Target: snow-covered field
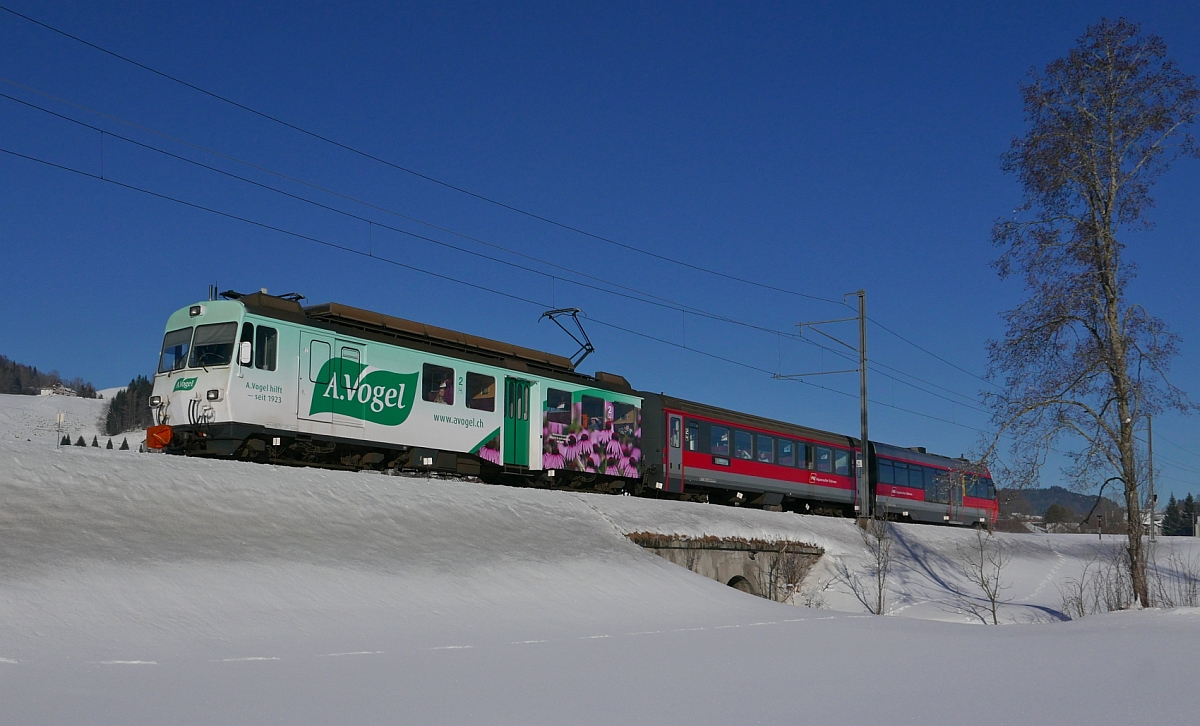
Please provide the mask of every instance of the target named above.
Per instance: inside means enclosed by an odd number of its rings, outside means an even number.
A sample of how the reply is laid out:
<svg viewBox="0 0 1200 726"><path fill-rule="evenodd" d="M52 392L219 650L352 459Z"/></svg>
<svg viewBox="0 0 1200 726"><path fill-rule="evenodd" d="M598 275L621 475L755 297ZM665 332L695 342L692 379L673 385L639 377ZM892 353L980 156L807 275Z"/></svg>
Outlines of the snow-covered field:
<svg viewBox="0 0 1200 726"><path fill-rule="evenodd" d="M522 724L895 723L1181 723L1194 718L1180 694L1190 693L1200 622L1199 610L1123 612L1061 623L1059 584L1110 543L1083 536L1001 536L1014 554L1002 627L983 626L956 606L954 591L969 587L958 571L954 548L972 534L945 528L898 526L889 603L894 617L872 617L842 582L828 585L822 610L776 604L735 591L651 555L625 540L628 531L792 539L821 545L827 552L806 582L807 590L829 584L840 563L858 569L867 555L851 521L699 505L353 473L292 469L73 447L55 450L53 436L23 434L68 398L2 397L0 406L0 722L17 724L306 723ZM1200 555L1193 539L1160 543L1192 558Z"/></svg>

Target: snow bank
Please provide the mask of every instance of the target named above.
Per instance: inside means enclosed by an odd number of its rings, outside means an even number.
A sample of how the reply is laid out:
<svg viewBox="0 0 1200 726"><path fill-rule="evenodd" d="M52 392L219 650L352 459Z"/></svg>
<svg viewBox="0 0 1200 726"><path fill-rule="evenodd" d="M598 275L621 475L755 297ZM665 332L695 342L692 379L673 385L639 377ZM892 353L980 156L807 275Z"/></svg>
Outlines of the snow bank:
<svg viewBox="0 0 1200 726"><path fill-rule="evenodd" d="M809 585L827 584L840 562L857 568L865 554L852 521L698 505L354 473L284 468L72 447L56 450L46 437L25 441L0 427L0 700L11 723L419 723L556 724L899 721L953 723L1182 721L1184 707L1151 694L1188 692L1192 654L1180 646L1200 635L1200 611L1130 612L1057 623L1058 583L1101 550L1095 539L1072 536L1005 536L1014 553L1006 620L1018 624L997 628L976 625L954 606L953 590L963 587L952 554L972 533L942 528L898 526L891 618L868 616L848 588L832 583L823 593L830 610L772 604L702 578L638 549L622 535L633 531L793 540L817 544L827 551ZM22 420L0 407L0 423ZM1177 541L1180 552L1195 553L1192 541Z"/></svg>

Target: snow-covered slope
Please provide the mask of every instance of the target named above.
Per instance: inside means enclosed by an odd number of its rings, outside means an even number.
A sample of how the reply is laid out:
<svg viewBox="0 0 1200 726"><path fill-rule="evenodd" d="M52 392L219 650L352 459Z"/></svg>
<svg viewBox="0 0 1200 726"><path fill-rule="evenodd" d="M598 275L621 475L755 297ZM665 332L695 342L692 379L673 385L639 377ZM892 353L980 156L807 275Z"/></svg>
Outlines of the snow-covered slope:
<svg viewBox="0 0 1200 726"><path fill-rule="evenodd" d="M953 545L971 534L942 528L899 527L894 611L903 617L871 617L845 588L830 587L826 602L847 612L773 604L709 581L640 550L621 535L630 531L796 539L824 546L828 553L809 584L823 582L839 561L854 566L865 555L852 522L710 506L352 473L292 469L72 447L55 451L52 440L24 441L5 433L0 442L0 703L11 723L663 723L696 724L731 722L1116 723L1138 718L1178 723L1185 707L1153 695L1185 692L1191 680L1191 649L1178 647L1200 636L1200 611L1132 612L1081 620L982 628L954 609ZM1054 621L1059 581L1097 551L1090 537L1010 537L1017 554L1006 619L1019 622ZM1124 668L1137 667L1135 687L1126 686Z"/></svg>
<svg viewBox="0 0 1200 726"><path fill-rule="evenodd" d="M108 401L100 399L89 399L59 395L37 396L0 394L0 440L35 441L53 446L61 436L57 431L56 414L61 412L65 416L61 432L71 437L72 443L81 435L89 445L94 436L100 436L101 445L107 442L107 437L102 436L100 418ZM129 443L136 448L133 434ZM114 445L119 445L119 438Z"/></svg>

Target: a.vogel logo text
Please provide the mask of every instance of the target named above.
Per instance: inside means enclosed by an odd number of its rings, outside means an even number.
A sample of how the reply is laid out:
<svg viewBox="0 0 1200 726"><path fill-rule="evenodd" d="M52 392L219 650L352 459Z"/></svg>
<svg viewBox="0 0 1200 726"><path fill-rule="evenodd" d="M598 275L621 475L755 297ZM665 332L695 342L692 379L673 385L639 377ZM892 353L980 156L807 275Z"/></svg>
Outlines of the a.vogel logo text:
<svg viewBox="0 0 1200 726"><path fill-rule="evenodd" d="M394 426L403 423L411 412L418 377L418 373L402 374L362 365L356 361L336 357L326 362L320 370L310 407L310 415L323 412L327 412L373 422L381 425Z"/></svg>
<svg viewBox="0 0 1200 726"><path fill-rule="evenodd" d="M177 380L172 391L188 391L193 389L198 379L195 376L190 378L182 378Z"/></svg>

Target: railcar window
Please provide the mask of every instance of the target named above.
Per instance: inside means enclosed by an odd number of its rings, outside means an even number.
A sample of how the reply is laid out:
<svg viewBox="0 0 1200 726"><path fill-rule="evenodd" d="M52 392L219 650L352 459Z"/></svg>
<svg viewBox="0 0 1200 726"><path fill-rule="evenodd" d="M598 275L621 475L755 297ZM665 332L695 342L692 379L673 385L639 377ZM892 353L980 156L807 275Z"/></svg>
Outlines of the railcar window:
<svg viewBox="0 0 1200 726"><path fill-rule="evenodd" d="M350 391L349 395L352 399L356 393L360 384L360 374L362 369L359 364L360 362L360 354L358 350L352 348L342 347L339 362L341 369L342 380L346 388Z"/></svg>
<svg viewBox="0 0 1200 726"><path fill-rule="evenodd" d="M695 421L688 421L686 425L685 434L685 446L688 451L699 451L699 423Z"/></svg>
<svg viewBox="0 0 1200 726"><path fill-rule="evenodd" d="M164 337L158 372L164 373L185 368L192 337L192 327L169 331Z"/></svg>
<svg viewBox="0 0 1200 726"><path fill-rule="evenodd" d="M892 485L896 484L894 469L892 462L878 458L878 479L879 483Z"/></svg>
<svg viewBox="0 0 1200 726"><path fill-rule="evenodd" d="M843 476L850 476L850 452L838 449L834 453L834 473Z"/></svg>
<svg viewBox="0 0 1200 726"><path fill-rule="evenodd" d="M729 456L730 452L730 429L718 426L711 426L711 453L715 455L724 456Z"/></svg>
<svg viewBox="0 0 1200 726"><path fill-rule="evenodd" d="M277 363L277 330L269 327L259 326L256 333L255 340L254 354L255 368L270 371L275 371Z"/></svg>
<svg viewBox="0 0 1200 726"><path fill-rule="evenodd" d="M239 341L239 348L241 343L248 342L253 345L254 339L254 325L248 322L242 324L242 332ZM250 365L250 362L245 365ZM240 357L239 359L239 365L240 363Z"/></svg>
<svg viewBox="0 0 1200 726"><path fill-rule="evenodd" d="M453 406L454 400L454 369L426 363L423 367L422 374L423 381L422 390L422 396L425 401Z"/></svg>
<svg viewBox="0 0 1200 726"><path fill-rule="evenodd" d="M546 422L564 425L569 426L572 421L572 410L571 393L555 389L548 389L546 407Z"/></svg>
<svg viewBox="0 0 1200 726"><path fill-rule="evenodd" d="M815 447L798 441L797 446L797 465L803 468L810 470L814 469Z"/></svg>
<svg viewBox="0 0 1200 726"><path fill-rule="evenodd" d="M815 458L816 460L816 469L821 472L832 473L833 461L832 450L826 447L819 447L814 447L816 452Z"/></svg>
<svg viewBox="0 0 1200 726"><path fill-rule="evenodd" d="M670 447L674 449L680 448L681 444L681 420L678 418L673 416L669 418L670 428Z"/></svg>
<svg viewBox="0 0 1200 726"><path fill-rule="evenodd" d="M774 454L774 440L772 437L755 434L755 448L756 460L763 463L774 463L775 459Z"/></svg>
<svg viewBox="0 0 1200 726"><path fill-rule="evenodd" d="M496 390L494 377L476 373L466 372L466 384L467 408L495 412L495 402Z"/></svg>
<svg viewBox="0 0 1200 726"><path fill-rule="evenodd" d="M237 323L231 322L196 326L189 362L189 367L211 367L228 365L232 359L237 333Z"/></svg>
<svg viewBox="0 0 1200 726"><path fill-rule="evenodd" d="M605 427L605 400L600 398L589 396L581 396L581 426L586 429L593 430L603 430Z"/></svg>
<svg viewBox="0 0 1200 726"><path fill-rule="evenodd" d="M734 435L734 457L749 460L753 459L752 446L752 436L750 432L735 430Z"/></svg>
<svg viewBox="0 0 1200 726"><path fill-rule="evenodd" d="M326 363L331 359L331 347L329 343L313 339L310 343L310 370L309 375L310 381L320 384L328 384L335 373L331 367L326 368Z"/></svg>
<svg viewBox="0 0 1200 726"><path fill-rule="evenodd" d="M634 405L617 402L613 402L613 431L620 437L632 437L637 429L639 409Z"/></svg>
<svg viewBox="0 0 1200 726"><path fill-rule="evenodd" d="M781 439L778 442L778 464L785 466L795 466L794 443L793 441Z"/></svg>

